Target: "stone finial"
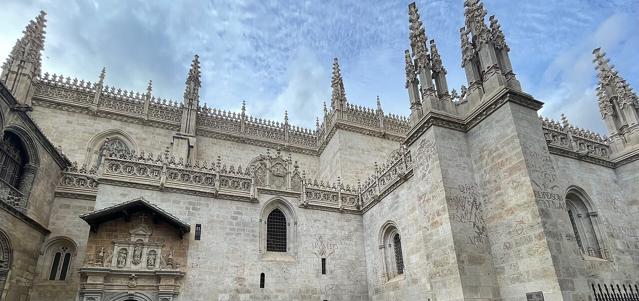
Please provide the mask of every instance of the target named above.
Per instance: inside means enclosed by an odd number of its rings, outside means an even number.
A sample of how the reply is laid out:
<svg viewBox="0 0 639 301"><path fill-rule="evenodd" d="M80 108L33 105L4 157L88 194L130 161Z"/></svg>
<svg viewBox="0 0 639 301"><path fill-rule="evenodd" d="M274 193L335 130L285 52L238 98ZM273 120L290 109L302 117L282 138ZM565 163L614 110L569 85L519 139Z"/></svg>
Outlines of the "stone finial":
<svg viewBox="0 0 639 301"><path fill-rule="evenodd" d="M494 44L497 49L502 49L508 52L510 49L506 42L505 36L497 19L493 14L489 18L490 24L491 38Z"/></svg>
<svg viewBox="0 0 639 301"><path fill-rule="evenodd" d="M463 66L471 61L475 55L475 52L473 47L469 39L469 30L465 27L461 27L460 30L461 49L462 55L462 68Z"/></svg>
<svg viewBox="0 0 639 301"><path fill-rule="evenodd" d="M377 95L376 100L377 110L380 111L382 111L381 102L379 95L378 97Z"/></svg>
<svg viewBox="0 0 639 301"><path fill-rule="evenodd" d="M334 58L332 69L332 77L331 84L332 90L331 105L333 109L340 108L347 102L345 92L345 90L338 60L337 58Z"/></svg>
<svg viewBox="0 0 639 301"><path fill-rule="evenodd" d="M410 85L417 82L417 77L416 70L411 57L409 50L405 50L405 61L406 83L406 88L409 88Z"/></svg>
<svg viewBox="0 0 639 301"><path fill-rule="evenodd" d="M289 119L287 110L285 110L284 115L284 124L288 124L289 123Z"/></svg>
<svg viewBox="0 0 639 301"><path fill-rule="evenodd" d="M316 117L316 130L319 131L320 127L319 117Z"/></svg>
<svg viewBox="0 0 639 301"><path fill-rule="evenodd" d="M447 73L445 68L444 68L442 60L435 42L435 40L430 40L431 63L431 67L433 72L441 73L445 74Z"/></svg>
<svg viewBox="0 0 639 301"><path fill-rule="evenodd" d="M246 102L244 99L242 102L241 111L241 115L244 116L245 116L246 112Z"/></svg>
<svg viewBox="0 0 639 301"><path fill-rule="evenodd" d="M428 51L426 46L427 38L423 24L420 19L420 15L417 7L415 2L410 3L408 8L409 16L409 33L411 48L416 60L416 64L418 69L426 68L428 65Z"/></svg>
<svg viewBox="0 0 639 301"><path fill-rule="evenodd" d="M99 85L103 85L105 80L106 74L106 67L103 67L101 70L99 77L98 83Z"/></svg>
<svg viewBox="0 0 639 301"><path fill-rule="evenodd" d="M186 82L185 81L186 87L184 94L184 98L190 102L199 100L199 90L201 86L201 81L200 79L201 75L199 57L196 53L193 59L191 65Z"/></svg>
<svg viewBox="0 0 639 301"><path fill-rule="evenodd" d="M147 95L151 95L152 93L152 80L149 80L147 87Z"/></svg>
<svg viewBox="0 0 639 301"><path fill-rule="evenodd" d="M487 14L482 2L479 0L465 0L464 3L465 13L464 11L465 19L465 25L472 35L477 38L477 42L478 46L488 42L490 38L490 33L485 23L484 24L484 19Z"/></svg>
<svg viewBox="0 0 639 301"><path fill-rule="evenodd" d="M566 128L570 127L570 124L566 116L562 112L561 117L561 122L563 127Z"/></svg>

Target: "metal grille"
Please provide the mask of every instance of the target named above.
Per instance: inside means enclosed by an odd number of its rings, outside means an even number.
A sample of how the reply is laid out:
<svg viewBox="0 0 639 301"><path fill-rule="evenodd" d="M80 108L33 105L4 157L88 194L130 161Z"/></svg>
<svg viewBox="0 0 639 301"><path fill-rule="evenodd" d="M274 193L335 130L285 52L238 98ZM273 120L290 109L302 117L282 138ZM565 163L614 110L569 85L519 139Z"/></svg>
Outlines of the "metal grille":
<svg viewBox="0 0 639 301"><path fill-rule="evenodd" d="M404 268L404 267L401 244L401 239L399 234L395 234L393 238L394 245L395 259L397 271L397 274L403 274Z"/></svg>
<svg viewBox="0 0 639 301"><path fill-rule="evenodd" d="M287 231L286 218L282 211L275 209L268 215L267 222L267 251L278 252L287 252Z"/></svg>
<svg viewBox="0 0 639 301"><path fill-rule="evenodd" d="M639 288L637 285L623 284L622 285L616 284L617 285L612 284L608 285L604 284L591 284L594 295L596 301L639 301Z"/></svg>

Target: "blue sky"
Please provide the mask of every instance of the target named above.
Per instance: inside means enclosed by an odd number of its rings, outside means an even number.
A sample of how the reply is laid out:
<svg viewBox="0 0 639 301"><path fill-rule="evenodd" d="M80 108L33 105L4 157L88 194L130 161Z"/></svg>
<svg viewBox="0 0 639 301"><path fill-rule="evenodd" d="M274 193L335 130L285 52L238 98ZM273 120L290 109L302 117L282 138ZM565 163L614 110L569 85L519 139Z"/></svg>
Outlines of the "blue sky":
<svg viewBox="0 0 639 301"><path fill-rule="evenodd" d="M239 110L242 100L246 100L249 114L280 120L287 108L294 124L313 127L315 118L321 114L322 102L330 99L330 78L332 58L339 57L348 100L352 103L374 107L376 95L380 96L384 111L407 115L409 110L404 74L403 50L409 47L407 6L410 1L346 1L342 0L304 1L251 1L243 0L221 1L113 1L1 0L0 60L4 61L25 25L43 9L47 12L48 25L43 64L44 71L95 81L102 66L107 68L107 84L130 90L144 91L148 80L154 80L154 95L180 101L190 61L196 52L201 57L203 72L201 100L210 106L230 110ZM596 102L594 90L596 81L591 52L596 46L604 48L612 62L635 89L639 90L639 0L484 0L488 13L498 16L510 47L513 65L524 90L545 103L542 115L557 119L562 111L574 124L605 133ZM458 89L466 80L461 68L458 30L463 24L463 0L421 0L417 2L429 38L436 39L448 73L449 87Z"/></svg>

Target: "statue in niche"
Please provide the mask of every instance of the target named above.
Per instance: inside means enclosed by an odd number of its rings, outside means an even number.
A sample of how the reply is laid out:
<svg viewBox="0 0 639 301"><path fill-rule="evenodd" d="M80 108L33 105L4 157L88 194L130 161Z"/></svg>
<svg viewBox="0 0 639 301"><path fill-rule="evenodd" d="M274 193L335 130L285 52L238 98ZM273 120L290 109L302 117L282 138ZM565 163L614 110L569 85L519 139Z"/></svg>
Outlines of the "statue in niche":
<svg viewBox="0 0 639 301"><path fill-rule="evenodd" d="M104 264L104 258L105 254L104 249L102 246L98 251L96 255L95 264L97 266L103 266Z"/></svg>
<svg viewBox="0 0 639 301"><path fill-rule="evenodd" d="M141 262L142 252L143 244L142 240L137 240L139 241L136 241L133 252L132 263L135 265L139 265Z"/></svg>
<svg viewBox="0 0 639 301"><path fill-rule="evenodd" d="M150 250L147 255L147 267L148 269L152 269L155 268L157 256L157 252L154 250Z"/></svg>
<svg viewBox="0 0 639 301"><path fill-rule="evenodd" d="M126 264L128 253L127 249L123 248L122 248L118 251L117 262L117 267L122 268L126 266Z"/></svg>

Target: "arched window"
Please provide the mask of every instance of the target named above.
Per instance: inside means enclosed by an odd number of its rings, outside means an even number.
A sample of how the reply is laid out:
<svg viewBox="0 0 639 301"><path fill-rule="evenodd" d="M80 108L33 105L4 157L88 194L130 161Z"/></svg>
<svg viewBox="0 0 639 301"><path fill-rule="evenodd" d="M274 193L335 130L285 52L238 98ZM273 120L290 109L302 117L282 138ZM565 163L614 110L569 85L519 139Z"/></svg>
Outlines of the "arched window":
<svg viewBox="0 0 639 301"><path fill-rule="evenodd" d="M606 250L603 247L603 242L599 234L596 218L598 214L592 209L591 205L586 196L581 190L575 189L570 189L566 196L566 207L570 223L575 239L575 241L580 251L587 256L602 258L607 258Z"/></svg>
<svg viewBox="0 0 639 301"><path fill-rule="evenodd" d="M401 238L396 226L391 222L387 222L382 228L380 239L380 246L381 256L383 260L384 275L387 281L404 274L404 265Z"/></svg>
<svg viewBox="0 0 639 301"><path fill-rule="evenodd" d="M287 252L287 226L286 217L283 212L279 209L275 209L268 214L267 223L267 251L274 252Z"/></svg>
<svg viewBox="0 0 639 301"><path fill-rule="evenodd" d="M99 167L104 157L108 151L112 151L118 153L131 151L128 146L123 140L115 137L110 137L105 139L105 140L100 147L98 153L97 160L95 163L96 169Z"/></svg>
<svg viewBox="0 0 639 301"><path fill-rule="evenodd" d="M28 157L26 153L25 148L21 141L17 136L10 132L5 132L4 136L0 142L0 180L17 189L23 172L24 167L28 161Z"/></svg>
<svg viewBox="0 0 639 301"><path fill-rule="evenodd" d="M283 261L294 261L297 253L297 225L295 211L293 206L285 200L280 198L274 198L265 203L260 213L259 250L264 259L268 260Z"/></svg>
<svg viewBox="0 0 639 301"><path fill-rule="evenodd" d="M3 291L5 287L5 283L8 276L11 266L12 254L12 250L10 242L6 234L0 229L0 300L4 293Z"/></svg>
<svg viewBox="0 0 639 301"><path fill-rule="evenodd" d="M45 245L44 260L44 276L46 280L55 281L63 281L69 279L72 262L75 255L75 243L69 239L64 237L59 237L49 242Z"/></svg>

